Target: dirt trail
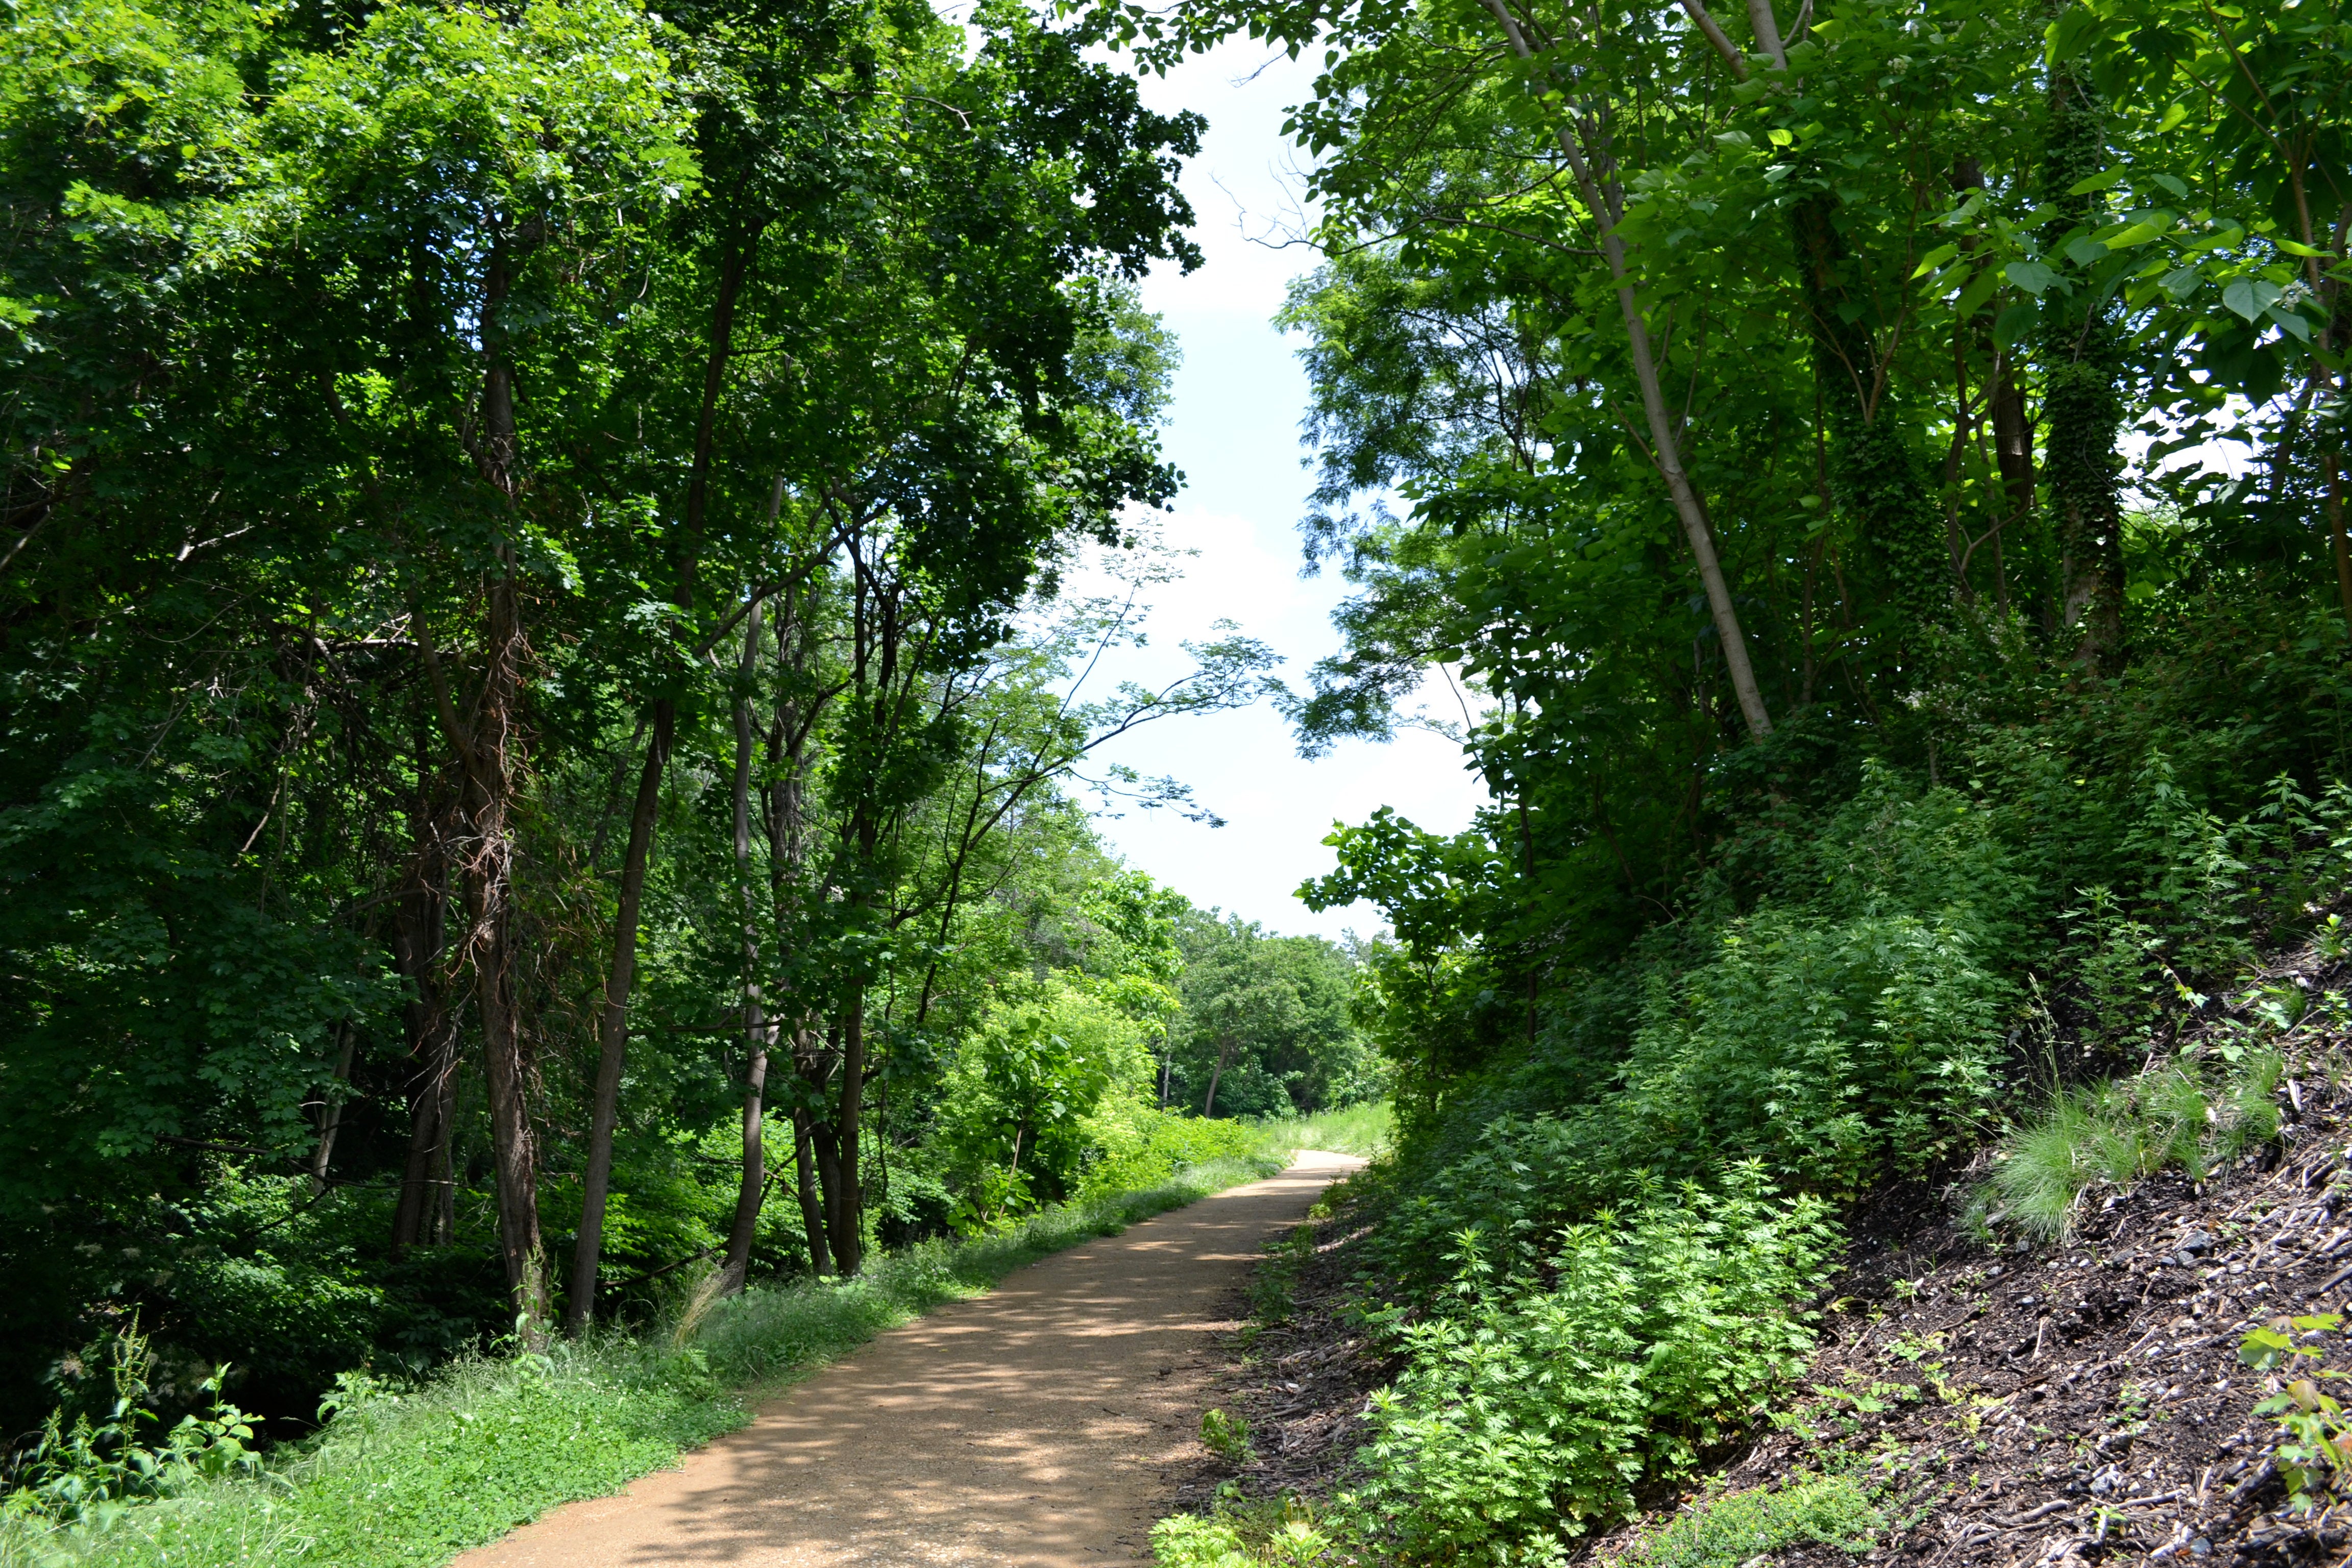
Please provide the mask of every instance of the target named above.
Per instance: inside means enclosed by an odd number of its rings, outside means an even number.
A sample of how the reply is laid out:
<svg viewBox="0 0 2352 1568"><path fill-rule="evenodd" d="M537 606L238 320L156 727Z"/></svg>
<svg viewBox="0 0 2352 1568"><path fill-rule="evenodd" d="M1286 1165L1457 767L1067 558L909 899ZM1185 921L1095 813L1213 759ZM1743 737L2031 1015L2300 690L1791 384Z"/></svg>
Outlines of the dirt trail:
<svg viewBox="0 0 2352 1568"><path fill-rule="evenodd" d="M613 1497L568 1505L459 1560L457 1568L656 1568L688 1565L1016 1564L1025 1568L1149 1563L1148 1531L1168 1489L1164 1478L1196 1445L1201 1396L1213 1370L1213 1336L1231 1329L1235 1290L1265 1240L1300 1218L1324 1187L1362 1163L1346 1155L1304 1152L1285 1174L1223 1193L1041 1261L1008 1278L988 1296L948 1306L885 1336L763 1406L752 1425Z"/></svg>

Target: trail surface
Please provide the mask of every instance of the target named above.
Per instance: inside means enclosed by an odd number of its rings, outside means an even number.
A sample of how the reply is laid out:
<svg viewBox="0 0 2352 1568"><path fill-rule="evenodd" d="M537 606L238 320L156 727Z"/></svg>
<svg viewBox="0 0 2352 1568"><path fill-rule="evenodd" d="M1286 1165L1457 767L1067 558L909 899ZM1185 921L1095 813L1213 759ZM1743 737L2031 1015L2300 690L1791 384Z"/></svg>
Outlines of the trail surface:
<svg viewBox="0 0 2352 1568"><path fill-rule="evenodd" d="M1038 1568L1149 1563L1148 1537L1171 1468L1193 1450L1215 1333L1232 1329L1234 1292L1265 1240L1299 1219L1325 1186L1362 1163L1349 1155L1304 1152L1284 1174L1225 1192L1052 1257L1010 1276L989 1295L944 1307L877 1340L762 1407L751 1425L613 1497L567 1505L458 1561L458 1568L668 1568L673 1565L814 1568L817 1565L986 1564Z"/></svg>

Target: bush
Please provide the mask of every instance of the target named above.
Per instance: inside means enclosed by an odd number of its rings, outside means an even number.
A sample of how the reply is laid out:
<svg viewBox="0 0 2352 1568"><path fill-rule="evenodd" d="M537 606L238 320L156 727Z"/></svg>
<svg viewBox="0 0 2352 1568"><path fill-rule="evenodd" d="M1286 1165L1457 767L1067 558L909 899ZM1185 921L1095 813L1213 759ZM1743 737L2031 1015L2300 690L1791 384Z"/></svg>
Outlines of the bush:
<svg viewBox="0 0 2352 1568"><path fill-rule="evenodd" d="M1370 1477L1349 1504L1405 1562L1517 1562L1632 1511L1638 1485L1687 1475L1706 1450L1752 1417L1768 1393L1801 1371L1814 1342L1795 1304L1824 1278L1835 1235L1817 1197L1780 1200L1753 1163L1728 1171L1718 1192L1686 1185L1674 1199L1653 1198L1626 1219L1606 1212L1567 1230L1549 1261L1552 1283L1496 1277L1475 1235L1463 1237L1454 1309L1402 1329L1406 1368L1392 1389L1374 1397L1373 1436L1361 1455Z"/></svg>
<svg viewBox="0 0 2352 1568"><path fill-rule="evenodd" d="M1311 1150L1370 1157L1387 1151L1393 1136L1394 1119L1391 1106L1386 1100L1355 1105L1310 1116L1261 1122L1258 1128L1272 1151Z"/></svg>
<svg viewBox="0 0 2352 1568"><path fill-rule="evenodd" d="M1710 1158L1759 1158L1785 1178L1830 1191L1853 1193L1887 1165L1915 1171L1931 1161L1990 1104L2006 986L1982 966L1967 915L1876 914L1828 922L1777 908L1729 925L1712 960L1674 978L1653 977L1613 1115L1620 1161L1675 1165L1701 1150Z"/></svg>
<svg viewBox="0 0 2352 1568"><path fill-rule="evenodd" d="M1155 1561L1162 1568L1305 1568L1335 1561L1335 1542L1293 1500L1279 1504L1222 1509L1214 1517L1179 1515L1159 1521L1150 1534Z"/></svg>
<svg viewBox="0 0 2352 1568"><path fill-rule="evenodd" d="M1082 1202L1107 1194L1148 1188L1168 1180L1180 1169L1220 1160L1246 1159L1268 1154L1273 1143L1258 1126L1235 1121L1202 1118L1129 1104L1111 1107L1087 1122L1087 1134L1104 1152L1085 1173L1076 1194Z"/></svg>

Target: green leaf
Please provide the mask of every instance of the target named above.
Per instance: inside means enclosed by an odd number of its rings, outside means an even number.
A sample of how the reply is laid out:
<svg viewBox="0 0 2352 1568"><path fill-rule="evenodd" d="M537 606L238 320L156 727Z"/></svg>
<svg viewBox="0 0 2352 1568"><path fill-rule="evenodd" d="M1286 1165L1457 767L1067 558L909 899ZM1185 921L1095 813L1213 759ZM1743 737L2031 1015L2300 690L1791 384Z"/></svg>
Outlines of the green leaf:
<svg viewBox="0 0 2352 1568"><path fill-rule="evenodd" d="M2146 244L2160 237L2164 231L2148 223L2141 222L2133 225L2105 241L2104 246L2110 250L2118 250Z"/></svg>
<svg viewBox="0 0 2352 1568"><path fill-rule="evenodd" d="M2158 128L2158 134L2168 132L2179 125L2188 118L2189 110L2185 103L2177 101L2168 106Z"/></svg>
<svg viewBox="0 0 2352 1568"><path fill-rule="evenodd" d="M1958 255L1959 248L1957 244L1946 244L1932 250L1924 257L1912 275L1915 279L1934 270ZM1775 132L1774 136L1784 136L1785 132Z"/></svg>
<svg viewBox="0 0 2352 1568"><path fill-rule="evenodd" d="M2104 243L2086 237L2078 237L2064 246L2064 254L2078 266L2088 267L2105 258L2109 253L2108 248Z"/></svg>
<svg viewBox="0 0 2352 1568"><path fill-rule="evenodd" d="M2056 273L2046 265L2030 260L2020 260L2008 263L2003 271L2009 282L2037 298L2056 280Z"/></svg>
<svg viewBox="0 0 2352 1568"><path fill-rule="evenodd" d="M2070 186L2067 195L2079 195L2109 189L2120 183L2126 172L2119 167L2085 178Z"/></svg>
<svg viewBox="0 0 2352 1568"><path fill-rule="evenodd" d="M2228 284L2223 292L2223 301L2226 307L2249 322L2252 322L2283 296L2283 291L2275 285L2258 279L2240 278Z"/></svg>
<svg viewBox="0 0 2352 1568"><path fill-rule="evenodd" d="M2301 258L2327 258L2328 253L2291 239L2273 236L2271 242L2281 250L2287 254Z"/></svg>

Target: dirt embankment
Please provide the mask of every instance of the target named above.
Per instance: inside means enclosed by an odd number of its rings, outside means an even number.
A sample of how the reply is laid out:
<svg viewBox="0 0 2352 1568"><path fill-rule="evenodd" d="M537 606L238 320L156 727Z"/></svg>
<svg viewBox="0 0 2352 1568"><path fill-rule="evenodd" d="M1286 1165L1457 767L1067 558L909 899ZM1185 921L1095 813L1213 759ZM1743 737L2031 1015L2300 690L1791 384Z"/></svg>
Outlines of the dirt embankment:
<svg viewBox="0 0 2352 1568"><path fill-rule="evenodd" d="M1265 1242L1297 1221L1328 1184L1362 1163L1346 1155L1306 1154L1283 1175L1228 1191L1037 1263L977 1300L953 1304L883 1337L762 1407L752 1425L614 1497L569 1505L458 1561L463 1568L667 1568L671 1565L1017 1564L1024 1568L1149 1563L1149 1526L1170 1504L1168 1479L1197 1455L1202 1392L1216 1363L1215 1339L1234 1330L1243 1285Z"/></svg>
<svg viewBox="0 0 2352 1568"><path fill-rule="evenodd" d="M2352 1068L2342 1041L2311 1040L2281 1091L2282 1139L2200 1184L2166 1174L2091 1208L2067 1244L1980 1246L1955 1222L1956 1184L1889 1189L1847 1219L1853 1245L1828 1295L1819 1353L1803 1384L1710 1478L1736 1490L1774 1484L1796 1473L1844 1468L1869 1479L1885 1525L1863 1563L1973 1568L2158 1561L2211 1568L2286 1568L2351 1560L2352 1505L2300 1518L2286 1510L2275 1423L2253 1413L2268 1380L2238 1359L2246 1333L2282 1316L2345 1311L2352 1302ZM1296 1285L1282 1321L1263 1326L1205 1397L1249 1419L1256 1456L1240 1469L1201 1462L1181 1487L1184 1507L1203 1510L1221 1483L1252 1496L1328 1493L1362 1436L1368 1394L1396 1372L1346 1310L1363 1287L1346 1215L1318 1227L1316 1250L1291 1258ZM1611 1563L1682 1507L1705 1505L1696 1488L1608 1536L1579 1542L1578 1557ZM1748 1564L1852 1564L1856 1559L1829 1545L1788 1549Z"/></svg>

